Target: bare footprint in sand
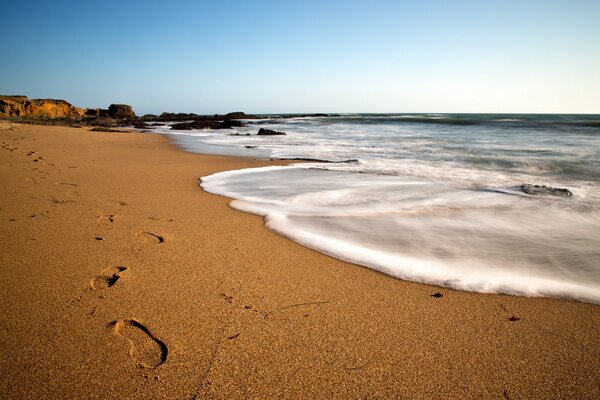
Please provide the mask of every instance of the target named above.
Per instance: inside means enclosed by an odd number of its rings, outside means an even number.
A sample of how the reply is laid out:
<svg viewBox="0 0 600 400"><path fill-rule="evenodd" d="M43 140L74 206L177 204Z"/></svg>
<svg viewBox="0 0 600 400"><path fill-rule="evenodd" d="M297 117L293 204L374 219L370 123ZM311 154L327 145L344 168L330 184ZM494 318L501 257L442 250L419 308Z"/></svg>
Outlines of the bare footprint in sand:
<svg viewBox="0 0 600 400"><path fill-rule="evenodd" d="M93 290L102 290L112 286L120 279L120 274L128 269L122 266L118 266L116 267L109 267L103 270L101 274L91 279L90 284Z"/></svg>
<svg viewBox="0 0 600 400"><path fill-rule="evenodd" d="M157 244L164 243L166 239L162 236L155 234L151 232L142 232L141 234L143 235L145 240L148 242L152 242Z"/></svg>
<svg viewBox="0 0 600 400"><path fill-rule="evenodd" d="M97 219L98 223L105 223L112 224L115 220L116 214L103 214L99 213L97 216Z"/></svg>
<svg viewBox="0 0 600 400"><path fill-rule="evenodd" d="M138 363L142 368L156 368L165 362L167 358L168 349L164 342L154 337L147 327L133 319L121 319L110 324L113 328L114 333L128 340L130 344L129 353L132 359Z"/></svg>

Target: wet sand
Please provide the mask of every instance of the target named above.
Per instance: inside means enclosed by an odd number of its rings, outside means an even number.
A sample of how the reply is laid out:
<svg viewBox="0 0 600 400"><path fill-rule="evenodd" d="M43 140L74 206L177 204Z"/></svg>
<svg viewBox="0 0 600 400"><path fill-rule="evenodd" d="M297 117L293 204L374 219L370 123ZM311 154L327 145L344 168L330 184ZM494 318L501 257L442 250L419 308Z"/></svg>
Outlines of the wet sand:
<svg viewBox="0 0 600 400"><path fill-rule="evenodd" d="M273 164L265 160L192 154L180 151L164 137L150 134L89 132L85 129L0 123L0 343L4 354L0 361L0 398L138 398L181 399L204 398L476 398L509 399L535 398L600 399L600 306L570 301L468 293L400 280L308 250L265 229L261 218L228 208L228 199L206 193L198 187L198 178L218 171Z"/></svg>

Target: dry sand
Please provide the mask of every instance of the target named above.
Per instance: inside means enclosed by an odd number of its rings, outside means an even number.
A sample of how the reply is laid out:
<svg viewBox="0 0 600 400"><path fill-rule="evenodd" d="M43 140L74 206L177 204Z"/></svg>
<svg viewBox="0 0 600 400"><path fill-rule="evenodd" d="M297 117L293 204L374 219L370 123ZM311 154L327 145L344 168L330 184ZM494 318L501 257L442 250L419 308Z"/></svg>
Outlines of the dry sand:
<svg viewBox="0 0 600 400"><path fill-rule="evenodd" d="M42 399L175 398L440 398L549 399L600 398L600 306L570 301L467 293L403 281L317 253L265 230L261 218L229 209L228 199L205 193L197 185L199 177L223 170L264 165L270 161L191 154L180 151L161 136L135 133L100 133L74 128L19 125L2 122L0 126L0 346L0 398ZM444 297L430 296L439 291Z"/></svg>

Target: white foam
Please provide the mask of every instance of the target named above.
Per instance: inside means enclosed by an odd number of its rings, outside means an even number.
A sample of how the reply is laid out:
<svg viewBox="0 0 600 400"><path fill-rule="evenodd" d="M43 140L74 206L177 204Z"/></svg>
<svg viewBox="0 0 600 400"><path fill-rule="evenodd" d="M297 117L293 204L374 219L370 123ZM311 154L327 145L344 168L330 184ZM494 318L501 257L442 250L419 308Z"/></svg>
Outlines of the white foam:
<svg viewBox="0 0 600 400"><path fill-rule="evenodd" d="M269 167L223 172L203 178L201 186L207 191L236 199L230 204L234 208L264 216L268 228L306 246L344 260L369 267L402 279L441 285L471 291L571 298L600 304L600 217L598 213L582 211L563 200L528 197L510 191L472 190L450 184L433 183L421 178L351 173L347 171L314 170L315 165L298 165L289 167Z"/></svg>

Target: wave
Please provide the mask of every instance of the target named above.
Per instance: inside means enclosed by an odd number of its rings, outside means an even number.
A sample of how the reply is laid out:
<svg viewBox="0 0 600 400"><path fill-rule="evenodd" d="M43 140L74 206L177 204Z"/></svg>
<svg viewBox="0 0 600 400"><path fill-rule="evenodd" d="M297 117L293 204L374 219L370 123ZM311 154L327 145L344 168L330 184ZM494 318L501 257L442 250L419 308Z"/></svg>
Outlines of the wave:
<svg viewBox="0 0 600 400"><path fill-rule="evenodd" d="M600 214L572 208L570 200L534 197L519 193L512 188L483 187L475 189L458 188L451 185L406 177L358 174L299 166L269 167L223 172L202 178L201 186L207 191L236 199L230 205L236 209L264 216L268 228L301 244L340 259L362 265L399 278L471 291L568 298L600 304L600 278L597 262L600 257Z"/></svg>

